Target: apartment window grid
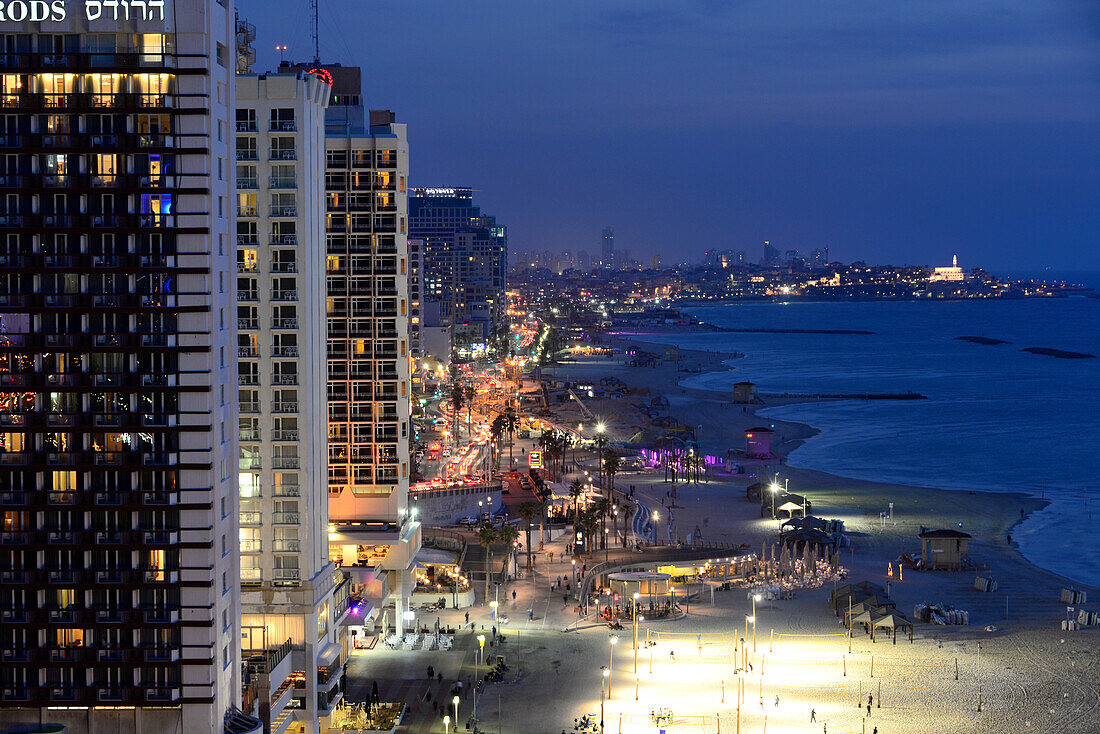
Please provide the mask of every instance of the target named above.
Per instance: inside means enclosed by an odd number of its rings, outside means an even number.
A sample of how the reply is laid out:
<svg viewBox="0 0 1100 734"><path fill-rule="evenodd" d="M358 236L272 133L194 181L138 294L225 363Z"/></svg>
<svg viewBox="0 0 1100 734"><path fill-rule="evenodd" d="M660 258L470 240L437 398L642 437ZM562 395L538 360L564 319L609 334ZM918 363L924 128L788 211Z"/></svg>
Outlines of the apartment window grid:
<svg viewBox="0 0 1100 734"><path fill-rule="evenodd" d="M253 169L246 178L246 184L238 193L238 209L257 221L248 223L247 240L238 247L238 270L249 274L237 300L266 302L271 320L261 320L259 305L238 304L240 373L259 388L248 395L248 413L242 396L241 443L241 472L253 468L257 471L240 474L241 582L244 586L295 586L301 582L299 527L303 519L300 509L299 396L298 272L297 199L298 125L294 108L259 109L243 107L238 109L238 127L248 127L246 160L266 158L270 173L262 190L258 186L259 176ZM265 577L263 556L272 557L270 575ZM262 455L264 445L270 445L270 455ZM269 123L266 127L255 122L266 118ZM259 397L266 388L270 400Z"/></svg>
<svg viewBox="0 0 1100 734"><path fill-rule="evenodd" d="M191 58L178 65L172 36L162 34L30 35L0 35L9 67L3 75L0 189L4 189L1 317L5 325L0 374L13 389L0 436L0 613L4 622L4 664L0 668L0 706L175 706L190 700L184 693L180 618L185 606L180 570L181 489L181 471L212 469L182 449L177 420L183 395L180 364L187 349L177 341L180 317L190 309L178 303L181 266L177 259L177 236L210 234L207 228L176 227L178 191L203 184L208 171L187 168L188 159L201 160L208 136L181 134L180 117L209 105L203 93L185 101L177 86L180 75L206 71ZM189 503L188 509L212 510L212 500ZM206 289L186 294L210 298Z"/></svg>
<svg viewBox="0 0 1100 734"><path fill-rule="evenodd" d="M330 490L336 494L349 485L358 493L389 494L399 481L393 464L398 452L397 432L378 428L398 420L396 350L398 303L396 240L404 218L396 216L397 176L391 171L397 164L396 150L328 150L326 178L327 239L329 256L328 291L330 460L329 467Z"/></svg>

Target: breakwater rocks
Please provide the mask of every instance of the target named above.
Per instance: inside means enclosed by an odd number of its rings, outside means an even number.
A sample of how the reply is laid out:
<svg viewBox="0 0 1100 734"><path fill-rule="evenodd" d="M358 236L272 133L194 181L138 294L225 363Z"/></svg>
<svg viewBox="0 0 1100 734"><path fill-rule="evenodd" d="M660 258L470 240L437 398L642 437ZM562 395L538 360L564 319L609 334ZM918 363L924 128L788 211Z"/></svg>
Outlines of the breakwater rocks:
<svg viewBox="0 0 1100 734"><path fill-rule="evenodd" d="M985 345L996 345L1009 344L1010 342L1003 340L980 336L959 336L954 338L956 340Z"/></svg>
<svg viewBox="0 0 1100 734"><path fill-rule="evenodd" d="M1043 347L1030 347L1020 350L1034 354L1054 357L1064 359L1087 359L1096 358L1097 355L1086 353L1081 353Z"/></svg>
<svg viewBox="0 0 1100 734"><path fill-rule="evenodd" d="M923 400L928 398L924 395L910 391L903 393L873 393L837 394L815 393L759 393L759 398L806 399L837 399L860 400Z"/></svg>

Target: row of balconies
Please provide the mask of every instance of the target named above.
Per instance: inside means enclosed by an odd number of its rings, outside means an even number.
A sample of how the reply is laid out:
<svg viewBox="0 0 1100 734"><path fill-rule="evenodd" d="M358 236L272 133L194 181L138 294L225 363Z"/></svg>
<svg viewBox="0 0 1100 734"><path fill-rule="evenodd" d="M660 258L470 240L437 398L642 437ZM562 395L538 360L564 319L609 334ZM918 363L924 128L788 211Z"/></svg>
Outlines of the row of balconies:
<svg viewBox="0 0 1100 734"><path fill-rule="evenodd" d="M269 210L269 216L273 218L292 218L297 216L297 207L284 205L272 205ZM247 205L244 206L238 205L237 210L238 217L258 217L258 207Z"/></svg>
<svg viewBox="0 0 1100 734"><path fill-rule="evenodd" d="M272 552L293 553L301 552L301 541L297 539L276 539L272 541L271 548ZM257 539L247 539L239 541L241 551L245 553L261 553L263 544L261 540Z"/></svg>
<svg viewBox="0 0 1100 734"><path fill-rule="evenodd" d="M174 106L176 94L162 93L128 92L114 93L90 93L84 92L62 93L23 92L0 94L0 108L10 110L31 111L44 110L48 111L63 110L74 112L93 112L104 109L119 110L129 110L167 109Z"/></svg>
<svg viewBox="0 0 1100 734"><path fill-rule="evenodd" d="M275 233L268 234L268 242L273 246L292 246L297 245L297 234ZM237 245L240 247L257 247L259 242L258 236L254 234L237 234Z"/></svg>
<svg viewBox="0 0 1100 734"><path fill-rule="evenodd" d="M282 330L298 328L298 319L293 318L273 318L270 323L272 329ZM238 318L238 330L259 330L259 318Z"/></svg>
<svg viewBox="0 0 1100 734"><path fill-rule="evenodd" d="M297 160L297 154L295 149L268 148L268 160L275 161L292 161ZM238 148L236 152L236 159L239 161L259 161L258 151L254 148Z"/></svg>
<svg viewBox="0 0 1100 734"><path fill-rule="evenodd" d="M292 189L296 189L296 179L292 177L281 176L281 177L269 177L267 188L279 190ZM237 190L255 190L259 188L259 179L252 177L237 177Z"/></svg>
<svg viewBox="0 0 1100 734"><path fill-rule="evenodd" d="M65 347L82 348L90 346L124 349L135 347L175 347L175 334L60 334L39 332L30 334L7 334L7 345L26 347ZM0 305L8 305L1 301Z"/></svg>
<svg viewBox="0 0 1100 734"><path fill-rule="evenodd" d="M55 451L0 452L0 465L19 466L34 464L45 464L51 466L128 466L177 466L179 459L177 452L144 452L136 451L92 452L84 451L56 452Z"/></svg>
<svg viewBox="0 0 1100 734"><path fill-rule="evenodd" d="M177 545L179 540L179 533L175 530L146 530L142 529L112 530L86 530L82 529L64 530L42 528L34 530L12 530L0 531L0 546L17 546L44 542L52 546L83 544L93 543L98 546L126 545L155 546ZM150 581L165 580L149 578ZM151 571L147 573L163 573L156 571Z"/></svg>
<svg viewBox="0 0 1100 734"><path fill-rule="evenodd" d="M20 227L29 228L62 228L67 229L86 228L176 228L175 216L168 214L111 214L83 213L73 214L41 213L27 213L25 214L0 214L0 226L12 228ZM15 184L22 188L29 184Z"/></svg>
<svg viewBox="0 0 1100 734"><path fill-rule="evenodd" d="M271 349L272 356L279 357L289 357L291 358L299 356L299 351L297 346L273 346ZM250 346L238 346L238 357L260 357L259 347Z"/></svg>
<svg viewBox="0 0 1100 734"><path fill-rule="evenodd" d="M298 525L300 522L300 514L296 512L274 512L269 515L269 524L276 525ZM265 513L254 511L241 511L239 514L239 521L241 526L259 526L265 524L264 519Z"/></svg>
<svg viewBox="0 0 1100 734"><path fill-rule="evenodd" d="M272 301L294 302L298 300L298 290L276 289L270 291ZM243 289L237 291L237 300L241 302L259 302L259 290L247 290Z"/></svg>
<svg viewBox="0 0 1100 734"><path fill-rule="evenodd" d="M270 120L268 130L274 132L295 132L297 129L296 122L292 120L288 121L278 120ZM236 121L236 132L258 132L258 123L254 120Z"/></svg>
<svg viewBox="0 0 1100 734"><path fill-rule="evenodd" d="M293 373L275 373L271 375L270 384L278 386L294 386L299 384L298 375ZM244 386L260 386L260 378L258 373L240 373L238 377L239 385Z"/></svg>
<svg viewBox="0 0 1100 734"><path fill-rule="evenodd" d="M174 492L126 491L105 491L95 488L81 492L25 491L0 491L0 506L85 505L91 504L95 506L110 507L170 507L178 504L178 494ZM89 493L92 498L92 503L87 502Z"/></svg>
<svg viewBox="0 0 1100 734"><path fill-rule="evenodd" d="M57 686L49 683L43 686L36 684L26 687L10 686L6 684L0 690L0 700L11 702L67 702L132 703L141 701L150 702L172 702L180 700L180 689L173 687L150 687L142 685L129 687L79 686Z"/></svg>
<svg viewBox="0 0 1100 734"><path fill-rule="evenodd" d="M0 69L33 72L81 71L102 72L113 70L131 70L149 73L161 70L175 74L185 70L174 69L176 58L196 56L192 54L176 54L152 51L130 52L51 52L10 52L0 53Z"/></svg>
<svg viewBox="0 0 1100 734"><path fill-rule="evenodd" d="M145 152L150 148L171 149L174 153L187 152L202 153L202 148L182 149L176 145L176 137L166 134L136 133L66 133L38 132L36 133L0 134L0 148L12 148L24 151L33 151L39 149L47 149L51 152L70 150L77 156L86 155L89 150L103 149L112 153Z"/></svg>
<svg viewBox="0 0 1100 734"><path fill-rule="evenodd" d="M69 188L78 190L99 189L107 188L121 190L125 193L140 193L146 190L154 190L160 193L182 188L179 177L174 175L130 173L100 174L88 173L55 174L39 172L32 174L0 173L0 188L39 189ZM30 219L28 223L9 226L44 226L48 227L65 226L137 226L132 224L122 224L118 225L77 223L68 225L55 223L35 224ZM165 226L143 224L139 226Z"/></svg>
<svg viewBox="0 0 1100 734"><path fill-rule="evenodd" d="M273 401L270 406L271 412L275 414L294 414L298 413L299 405L297 401ZM253 401L240 402L239 412L243 414L257 414L261 412L259 402Z"/></svg>
<svg viewBox="0 0 1100 734"><path fill-rule="evenodd" d="M25 585L45 583L51 585L68 585L88 583L103 584L125 584L144 585L164 583L171 584L178 582L178 572L174 571L153 572L100 570L96 571L71 571L50 570L28 571L0 570L0 585ZM178 612L164 612L165 618L158 617L162 612L155 610L145 610L145 621L178 621Z"/></svg>
<svg viewBox="0 0 1100 734"><path fill-rule="evenodd" d="M275 469L296 469L300 468L300 457L292 457L282 456L272 458L272 467ZM261 457L255 456L239 458L239 470L243 471L260 470L263 468L263 462Z"/></svg>

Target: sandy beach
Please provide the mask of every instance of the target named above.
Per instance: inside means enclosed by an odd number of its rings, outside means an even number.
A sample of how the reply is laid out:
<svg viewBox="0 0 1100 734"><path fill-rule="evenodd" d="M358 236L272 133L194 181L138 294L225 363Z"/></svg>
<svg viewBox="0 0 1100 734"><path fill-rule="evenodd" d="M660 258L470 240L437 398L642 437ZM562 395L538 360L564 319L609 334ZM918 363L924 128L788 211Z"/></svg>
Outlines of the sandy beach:
<svg viewBox="0 0 1100 734"><path fill-rule="evenodd" d="M851 579L867 579L885 587L888 581L899 611L909 616L919 602L943 602L970 612L970 626L917 625L916 637L938 655L972 656L979 640L982 645L982 667L988 701L981 717L964 715L965 707L939 721L945 729L894 727L880 731L1100 731L1100 695L1094 681L1100 642L1095 629L1064 633L1059 627L1067 608L1058 598L1062 586L1086 590L1096 607L1099 592L1031 565L1007 540L1013 528L1026 514L1045 506L1042 500L1015 494L949 491L862 481L785 466L774 468L792 491L804 494L813 502L815 516L843 520L853 545L842 554ZM723 456L728 448L742 446L744 429L763 423L776 430L776 452L784 456L816 432L811 426L759 418L754 411L784 403L776 398L748 408L730 404L728 394L681 387L680 381L694 373L727 369L731 355L679 350L679 364L668 359L650 367L632 367L620 349L628 343L620 339L611 358L584 357L547 371L553 379L586 382L613 375L627 384L632 392L620 398L585 400L586 406L603 420L613 441L626 440L646 420L633 406L664 394L670 403L667 413L694 427L703 452ZM744 488L756 479L746 476L718 476L703 484L679 485L674 535L749 544L752 548L777 540L777 523L759 517L757 503L746 501ZM887 566L904 552L919 552L919 528L955 528L971 534L970 556L982 570L954 572L908 572L901 581L887 576ZM835 632L837 621L817 593L814 603L798 599L789 611L801 628ZM624 472L615 480L618 487L634 485L648 506L671 502L661 474ZM582 411L573 403L552 407L564 422L579 420ZM992 594L973 589L975 575L992 576L1000 585ZM662 356L666 346L630 340L650 352ZM893 520L880 518L892 502ZM663 538L666 509L658 526Z"/></svg>

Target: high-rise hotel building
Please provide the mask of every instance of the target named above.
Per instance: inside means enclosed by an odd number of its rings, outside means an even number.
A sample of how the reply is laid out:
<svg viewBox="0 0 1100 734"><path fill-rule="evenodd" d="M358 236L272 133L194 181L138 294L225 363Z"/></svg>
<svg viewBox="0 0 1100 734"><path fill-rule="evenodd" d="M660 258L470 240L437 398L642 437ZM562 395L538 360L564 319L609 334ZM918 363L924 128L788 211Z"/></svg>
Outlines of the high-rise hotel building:
<svg viewBox="0 0 1100 734"><path fill-rule="evenodd" d="M241 698L237 459L236 352L232 166L233 8L230 0L151 0L141 4L62 0L53 3L7 2L0 24L0 523L0 721L6 727L60 724L69 732L117 732L249 730L260 722L228 714Z"/></svg>
<svg viewBox="0 0 1100 734"><path fill-rule="evenodd" d="M385 630L404 630L407 602L414 589L413 567L420 544L420 525L408 512L410 391L408 328L409 309L407 284L408 152L406 129L389 111L367 110L362 106L360 68L327 65L316 71L334 83L326 114L325 223L327 259L326 291L327 339L329 537L331 558L349 575L356 612L352 629L373 622Z"/></svg>
<svg viewBox="0 0 1100 734"><path fill-rule="evenodd" d="M257 713L271 734L287 731L317 732L342 696L349 583L328 557L328 479L325 290L325 111L331 89L324 79L301 69L283 69L281 73L238 75L236 80L237 354L239 361L239 460L242 644L249 682L256 687Z"/></svg>

